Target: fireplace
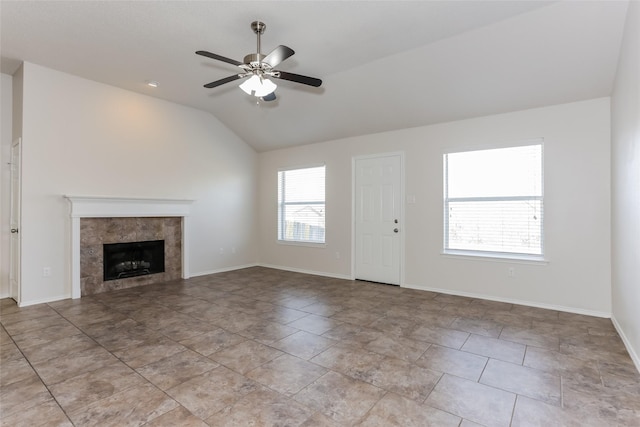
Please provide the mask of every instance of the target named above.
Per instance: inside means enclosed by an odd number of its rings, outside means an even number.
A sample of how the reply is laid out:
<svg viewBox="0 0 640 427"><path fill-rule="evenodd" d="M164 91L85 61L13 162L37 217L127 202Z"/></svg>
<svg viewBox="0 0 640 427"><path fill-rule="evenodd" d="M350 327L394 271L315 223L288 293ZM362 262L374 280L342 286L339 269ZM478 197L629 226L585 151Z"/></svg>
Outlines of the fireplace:
<svg viewBox="0 0 640 427"><path fill-rule="evenodd" d="M194 200L127 198L92 196L64 196L70 202L71 232L71 297L77 298L102 292L169 281L181 278L189 278L189 254L188 247L190 206ZM129 242L161 240L165 239L165 272L156 274L104 281L103 250L103 243L125 243Z"/></svg>
<svg viewBox="0 0 640 427"><path fill-rule="evenodd" d="M181 218L171 217L125 217L123 218L82 218L80 226L81 241L80 250L80 265L81 295L86 296L109 291L175 280L181 277L182 261L182 245Z"/></svg>
<svg viewBox="0 0 640 427"><path fill-rule="evenodd" d="M153 241L103 244L103 251L104 281L114 280L165 272L165 240L155 240Z"/></svg>

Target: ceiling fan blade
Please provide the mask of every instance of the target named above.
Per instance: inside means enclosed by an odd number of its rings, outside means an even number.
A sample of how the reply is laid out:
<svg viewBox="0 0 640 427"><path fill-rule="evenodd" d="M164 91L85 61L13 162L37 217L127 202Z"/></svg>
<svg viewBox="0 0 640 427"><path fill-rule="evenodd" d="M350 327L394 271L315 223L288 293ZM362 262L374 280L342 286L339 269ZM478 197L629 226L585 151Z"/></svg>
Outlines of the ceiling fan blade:
<svg viewBox="0 0 640 427"><path fill-rule="evenodd" d="M262 100L265 101L269 102L270 101L274 101L276 98L275 92L273 92L267 95L262 97Z"/></svg>
<svg viewBox="0 0 640 427"><path fill-rule="evenodd" d="M194 52L199 55L208 57L217 60L231 64L237 66L243 65L244 64L240 62L229 58L227 58L210 52L201 50L199 51Z"/></svg>
<svg viewBox="0 0 640 427"><path fill-rule="evenodd" d="M288 47L283 45L279 45L268 54L262 61L268 64L272 67L276 66L291 56L295 53L292 49Z"/></svg>
<svg viewBox="0 0 640 427"><path fill-rule="evenodd" d="M308 85L315 87L320 87L322 83L322 80L315 78L287 72L279 71L279 76L278 78Z"/></svg>
<svg viewBox="0 0 640 427"><path fill-rule="evenodd" d="M227 83L237 80L246 76L240 74L236 74L210 83L204 85L205 88L213 88L221 85Z"/></svg>

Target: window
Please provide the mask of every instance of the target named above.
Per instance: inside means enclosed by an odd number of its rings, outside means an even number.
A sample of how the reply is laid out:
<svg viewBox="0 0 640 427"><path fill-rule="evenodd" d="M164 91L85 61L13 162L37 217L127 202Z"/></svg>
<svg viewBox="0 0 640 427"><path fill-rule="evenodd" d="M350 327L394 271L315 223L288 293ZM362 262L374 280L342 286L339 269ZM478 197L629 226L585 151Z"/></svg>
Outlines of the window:
<svg viewBox="0 0 640 427"><path fill-rule="evenodd" d="M325 166L278 171L278 240L283 241L315 243L325 243Z"/></svg>
<svg viewBox="0 0 640 427"><path fill-rule="evenodd" d="M444 253L459 254L540 258L543 254L543 195L542 142L538 144L497 149L444 154Z"/></svg>

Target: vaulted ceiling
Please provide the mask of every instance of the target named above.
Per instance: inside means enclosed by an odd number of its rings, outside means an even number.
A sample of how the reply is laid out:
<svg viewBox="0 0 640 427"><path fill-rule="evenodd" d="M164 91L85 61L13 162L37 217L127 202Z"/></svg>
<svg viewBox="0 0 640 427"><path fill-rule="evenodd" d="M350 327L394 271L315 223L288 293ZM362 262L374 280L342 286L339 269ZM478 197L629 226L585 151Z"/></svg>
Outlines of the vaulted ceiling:
<svg viewBox="0 0 640 427"><path fill-rule="evenodd" d="M0 1L0 64L2 73L13 74L23 60L107 84L208 111L260 152L285 147L605 96L611 94L627 7L627 1L541 1L255 1ZM297 52L277 69L322 78L322 87L314 88L276 79L278 100L263 104L238 89L238 81L212 89L203 88L203 84L237 73L239 68L193 54L197 50L205 50L241 61L246 54L256 52L256 39L249 23L259 19L268 25L262 39L263 54L283 43ZM160 82L156 90L145 85L149 79Z"/></svg>

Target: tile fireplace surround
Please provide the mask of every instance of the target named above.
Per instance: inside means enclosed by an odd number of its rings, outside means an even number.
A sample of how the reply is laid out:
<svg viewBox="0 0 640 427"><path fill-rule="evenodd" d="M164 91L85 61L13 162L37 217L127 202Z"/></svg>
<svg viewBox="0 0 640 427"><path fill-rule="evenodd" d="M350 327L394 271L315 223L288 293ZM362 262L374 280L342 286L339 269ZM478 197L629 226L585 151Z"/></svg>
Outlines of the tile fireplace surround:
<svg viewBox="0 0 640 427"><path fill-rule="evenodd" d="M79 298L88 290L88 294L110 289L95 277L89 280L85 279L85 283L93 284L90 289L82 289L81 269L82 261L81 249L85 243L101 245L102 238L91 234L91 230L114 228L118 229L123 241L148 240L145 236L157 236L161 233L166 243L166 256L181 257L181 262L166 266L164 275L170 275L174 278L189 278L188 265L188 219L192 200L99 197L65 196L71 204L71 234L72 298ZM150 283L149 275L141 278L132 278L130 283L119 282L112 285L118 288L134 285ZM111 219L107 221L86 221L93 218ZM180 244L176 241L177 235L181 235ZM87 262L85 258L84 263L86 270ZM109 238L114 236L103 236Z"/></svg>
<svg viewBox="0 0 640 427"><path fill-rule="evenodd" d="M155 283L159 283L181 278L181 228L182 220L178 217L159 217L111 218L81 218L81 250L80 254L81 274L81 295L86 296L99 293ZM163 272L104 281L104 264L103 245L111 243L126 243L151 241L161 239L164 250L165 267Z"/></svg>

